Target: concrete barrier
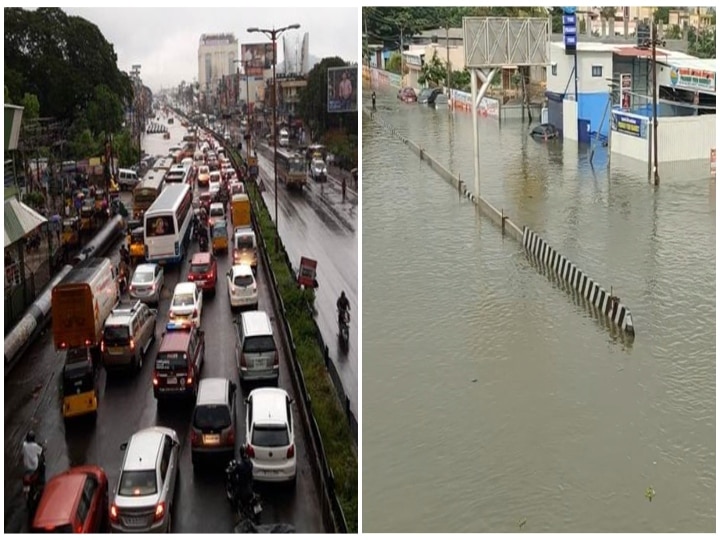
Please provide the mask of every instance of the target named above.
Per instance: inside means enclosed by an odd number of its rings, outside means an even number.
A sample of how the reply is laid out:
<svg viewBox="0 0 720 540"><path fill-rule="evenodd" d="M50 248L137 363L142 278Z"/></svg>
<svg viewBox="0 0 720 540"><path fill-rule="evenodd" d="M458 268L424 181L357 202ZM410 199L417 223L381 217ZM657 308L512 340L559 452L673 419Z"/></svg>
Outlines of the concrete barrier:
<svg viewBox="0 0 720 540"><path fill-rule="evenodd" d="M563 256L559 254L535 233L526 227L521 228L506 216L503 209L499 210L484 198L469 191L464 181L447 169L415 142L409 140L367 107L363 107L363 112L372 120L378 123L400 140L414 153L442 178L458 190L459 194L475 204L494 223L500 227L503 234L507 233L519 242L530 253L555 271L559 277L586 298L614 323L633 337L635 332L631 313L628 308L621 304L618 297L609 294Z"/></svg>
<svg viewBox="0 0 720 540"><path fill-rule="evenodd" d="M630 310L620 303L619 298L608 293L576 266L550 246L538 235L527 227L523 227L523 245L528 252L537 258L540 262L553 270L560 278L571 286L585 298L597 307L615 323L628 333L634 335L634 327Z"/></svg>

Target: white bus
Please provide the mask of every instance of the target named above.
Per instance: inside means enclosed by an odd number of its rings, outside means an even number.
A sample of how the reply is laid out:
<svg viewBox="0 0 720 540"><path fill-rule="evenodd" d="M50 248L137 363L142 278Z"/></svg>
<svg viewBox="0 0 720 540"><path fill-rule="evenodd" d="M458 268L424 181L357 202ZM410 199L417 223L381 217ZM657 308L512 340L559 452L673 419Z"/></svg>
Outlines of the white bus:
<svg viewBox="0 0 720 540"><path fill-rule="evenodd" d="M145 255L147 262L156 263L180 263L189 244L193 211L192 206L192 192L188 184L168 184L152 205L145 213L144 218L145 240Z"/></svg>

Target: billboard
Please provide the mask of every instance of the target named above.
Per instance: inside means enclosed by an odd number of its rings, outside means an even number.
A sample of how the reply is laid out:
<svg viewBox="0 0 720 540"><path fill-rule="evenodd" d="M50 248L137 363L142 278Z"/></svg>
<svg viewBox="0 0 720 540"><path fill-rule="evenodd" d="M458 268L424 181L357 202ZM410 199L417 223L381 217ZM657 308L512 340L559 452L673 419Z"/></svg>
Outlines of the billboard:
<svg viewBox="0 0 720 540"><path fill-rule="evenodd" d="M273 61L273 44L271 43L242 44L241 51L242 61L246 74L253 76L262 76L265 69L271 69Z"/></svg>
<svg viewBox="0 0 720 540"><path fill-rule="evenodd" d="M327 112L332 113L357 112L357 80L358 70L357 66L345 66L328 68L327 75L328 79L327 102Z"/></svg>

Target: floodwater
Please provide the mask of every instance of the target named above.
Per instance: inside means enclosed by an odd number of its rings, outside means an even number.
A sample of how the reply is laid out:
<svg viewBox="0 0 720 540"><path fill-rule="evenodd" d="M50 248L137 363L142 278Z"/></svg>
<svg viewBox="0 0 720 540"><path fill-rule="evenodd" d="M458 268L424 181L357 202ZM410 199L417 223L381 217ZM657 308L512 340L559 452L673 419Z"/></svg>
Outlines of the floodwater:
<svg viewBox="0 0 720 540"><path fill-rule="evenodd" d="M478 119L482 146L481 193L520 226L528 225L599 284L618 295L632 313L637 335L633 342L619 337L564 289L533 266L518 243L501 231L387 131L363 116L363 531L370 532L715 532L715 193L707 162L662 166L660 189L648 185L646 164L613 158L608 170L606 150L599 148L591 169L587 149L580 151L572 144L533 142L520 122ZM379 116L473 185L472 116L397 102L394 89L377 89Z"/></svg>

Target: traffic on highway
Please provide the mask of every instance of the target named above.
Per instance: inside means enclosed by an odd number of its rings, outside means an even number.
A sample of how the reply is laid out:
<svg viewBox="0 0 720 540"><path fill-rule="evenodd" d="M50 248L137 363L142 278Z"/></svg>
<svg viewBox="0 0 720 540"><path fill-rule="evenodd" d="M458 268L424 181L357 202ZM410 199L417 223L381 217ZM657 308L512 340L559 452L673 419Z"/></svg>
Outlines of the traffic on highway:
<svg viewBox="0 0 720 540"><path fill-rule="evenodd" d="M291 377L279 336L282 329L252 223L244 183L218 142L201 130L191 132L167 109L158 112L154 123L165 125L165 131L143 135L143 149L158 158L144 176L127 182L118 198L128 210L128 232L106 257L92 257L78 263L52 291L53 325L29 349L5 383L5 532L129 532L228 533L239 523L279 524L298 533L325 532L319 488L316 484L308 438L299 419ZM133 197L145 205L134 213ZM208 182L201 182L200 175L208 173Z"/></svg>

